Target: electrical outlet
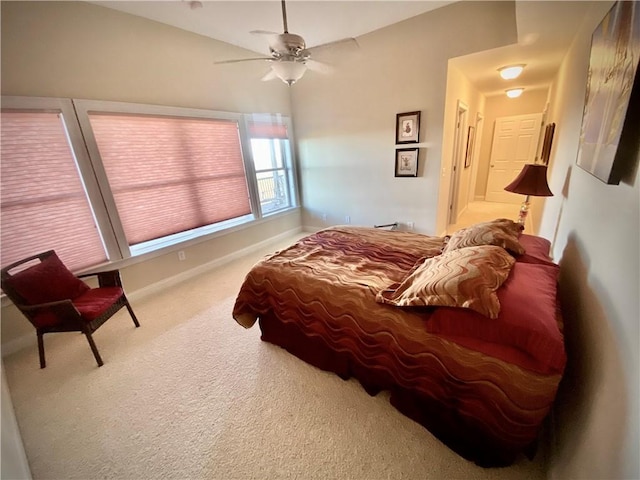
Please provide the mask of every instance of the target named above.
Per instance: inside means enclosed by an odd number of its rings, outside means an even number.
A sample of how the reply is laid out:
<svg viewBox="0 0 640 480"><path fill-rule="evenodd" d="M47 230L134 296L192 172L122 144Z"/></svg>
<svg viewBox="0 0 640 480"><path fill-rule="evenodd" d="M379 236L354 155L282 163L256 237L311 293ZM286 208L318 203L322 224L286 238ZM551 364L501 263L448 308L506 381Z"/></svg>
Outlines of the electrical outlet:
<svg viewBox="0 0 640 480"><path fill-rule="evenodd" d="M407 226L409 230L414 230L414 222L407 222Z"/></svg>
<svg viewBox="0 0 640 480"><path fill-rule="evenodd" d="M351 220L349 215L348 215L346 216L345 217L345 222L346 224L350 224Z"/></svg>
<svg viewBox="0 0 640 480"><path fill-rule="evenodd" d="M186 255L184 251L179 251L178 253L178 257L179 261L184 261L186 259Z"/></svg>
<svg viewBox="0 0 640 480"><path fill-rule="evenodd" d="M325 222L327 221L327 215L328 214L324 213L322 215L322 221Z"/></svg>

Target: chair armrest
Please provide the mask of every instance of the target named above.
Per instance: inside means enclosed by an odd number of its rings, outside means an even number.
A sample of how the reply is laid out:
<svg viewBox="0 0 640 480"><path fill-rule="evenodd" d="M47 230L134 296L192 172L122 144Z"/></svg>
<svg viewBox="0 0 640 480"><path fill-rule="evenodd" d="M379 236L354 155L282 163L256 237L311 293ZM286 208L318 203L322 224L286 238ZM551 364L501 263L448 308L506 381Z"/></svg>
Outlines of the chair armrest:
<svg viewBox="0 0 640 480"><path fill-rule="evenodd" d="M84 278L88 277L97 276L98 278L99 287L122 287L122 284L120 275L119 270L112 270L108 271L104 271L92 273L87 273L76 276L79 278Z"/></svg>
<svg viewBox="0 0 640 480"><path fill-rule="evenodd" d="M52 313L61 318L70 317L80 317L80 314L70 299L63 300L38 304L27 305L23 304L16 304L17 308L26 314L35 315L42 311L47 311Z"/></svg>

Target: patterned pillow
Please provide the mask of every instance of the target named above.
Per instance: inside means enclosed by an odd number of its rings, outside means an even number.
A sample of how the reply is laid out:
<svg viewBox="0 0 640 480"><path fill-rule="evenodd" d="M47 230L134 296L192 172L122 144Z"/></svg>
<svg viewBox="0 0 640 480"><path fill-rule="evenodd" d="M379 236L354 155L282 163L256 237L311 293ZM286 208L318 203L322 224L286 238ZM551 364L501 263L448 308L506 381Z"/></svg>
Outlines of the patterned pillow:
<svg viewBox="0 0 640 480"><path fill-rule="evenodd" d="M472 309L490 318L496 318L500 310L499 300L495 292L507 278L515 261L513 257L501 247L493 246L476 246L457 249L429 259L417 264L401 283L394 284L377 294L375 301L401 307L412 306L446 306Z"/></svg>
<svg viewBox="0 0 640 480"><path fill-rule="evenodd" d="M525 251L524 247L519 243L518 238L522 229L521 225L508 219L498 219L488 222L479 223L455 232L448 240L443 249L444 253L460 248L483 245L494 245L504 248L517 255L522 255Z"/></svg>

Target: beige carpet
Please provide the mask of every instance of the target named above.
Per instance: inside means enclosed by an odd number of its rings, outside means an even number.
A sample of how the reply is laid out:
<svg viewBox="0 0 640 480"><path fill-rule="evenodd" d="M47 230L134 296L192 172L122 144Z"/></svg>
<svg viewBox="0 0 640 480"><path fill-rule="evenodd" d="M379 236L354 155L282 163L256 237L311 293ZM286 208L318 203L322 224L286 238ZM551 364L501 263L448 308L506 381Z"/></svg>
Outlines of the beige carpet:
<svg viewBox="0 0 640 480"><path fill-rule="evenodd" d="M236 293L247 270L268 250L264 250L180 285L160 295L132 302L142 326L136 330L128 316L121 312L94 335L106 365L98 369L85 339L80 333L45 336L48 367L40 370L35 346L5 358L5 367L33 478L76 479L281 479L541 479L545 478L543 453L532 462L523 457L510 468L484 469L466 461L440 443L427 430L395 411L384 393L371 398L355 380L345 382L333 374L320 371L275 346L260 341L258 327L246 331L232 320L231 311Z"/></svg>

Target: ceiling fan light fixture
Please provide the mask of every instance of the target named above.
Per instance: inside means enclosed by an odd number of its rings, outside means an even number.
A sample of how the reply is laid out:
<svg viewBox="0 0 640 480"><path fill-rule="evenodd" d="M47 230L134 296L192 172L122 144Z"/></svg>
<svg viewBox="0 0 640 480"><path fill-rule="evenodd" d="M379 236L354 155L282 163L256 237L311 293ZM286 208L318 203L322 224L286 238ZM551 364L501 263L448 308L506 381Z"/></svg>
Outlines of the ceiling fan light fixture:
<svg viewBox="0 0 640 480"><path fill-rule="evenodd" d="M272 63L271 68L275 72L276 76L286 83L291 86L303 76L307 69L304 63L291 60L280 60Z"/></svg>
<svg viewBox="0 0 640 480"><path fill-rule="evenodd" d="M514 79L518 77L522 72L525 66L523 63L518 65L512 65L499 68L498 71L501 77L506 80Z"/></svg>
<svg viewBox="0 0 640 480"><path fill-rule="evenodd" d="M506 95L510 98L516 98L520 96L523 93L524 89L525 88L513 88L515 89L510 89L505 91Z"/></svg>

